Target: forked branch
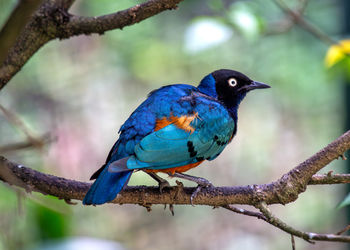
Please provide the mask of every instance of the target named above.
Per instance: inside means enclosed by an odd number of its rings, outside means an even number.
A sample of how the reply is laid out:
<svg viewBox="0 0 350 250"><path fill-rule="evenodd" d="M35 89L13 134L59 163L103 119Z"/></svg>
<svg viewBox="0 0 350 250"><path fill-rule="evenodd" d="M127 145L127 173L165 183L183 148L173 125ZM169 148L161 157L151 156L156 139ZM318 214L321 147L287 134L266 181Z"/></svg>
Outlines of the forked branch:
<svg viewBox="0 0 350 250"><path fill-rule="evenodd" d="M350 183L349 175L345 174L341 175L333 175L331 172L325 175L314 175L321 169L337 158L341 157L345 159L344 152L350 149L350 130L324 148L274 182L268 184L256 185L224 187L211 187L201 190L197 195L193 203L199 205L206 205L216 207L223 207L237 213L256 217L265 221L295 236L300 237L306 240L320 240L350 242L350 238L346 236L318 234L308 233L299 231L287 225L272 215L267 208L267 204L284 204L289 203L297 199L298 195L306 190L307 185L312 184L327 184ZM18 186L30 191L34 191L55 196L70 202L71 199L82 200L90 186L89 183L76 181L42 173L37 171L12 162L3 157L0 157L0 179L8 184ZM195 189L190 187L184 187L179 184L178 186L167 188L160 193L157 187L138 186L132 187L126 187L111 203L126 204L137 204L148 207L154 204L187 205L191 204L191 196ZM242 204L251 205L260 209L261 213L235 208L230 204Z"/></svg>
<svg viewBox="0 0 350 250"><path fill-rule="evenodd" d="M0 91L7 83L40 48L48 42L57 38L62 39L83 34L94 34L92 33L102 34L107 31L115 29L121 29L139 22L166 10L175 9L182 0L150 0L127 9L107 15L96 17L83 17L70 14L68 10L74 0L43 0L42 3L29 19L22 32L18 32L17 37L7 37L5 31L9 29L7 24L1 33L4 37L0 42ZM12 16L8 19L16 21L16 17Z"/></svg>

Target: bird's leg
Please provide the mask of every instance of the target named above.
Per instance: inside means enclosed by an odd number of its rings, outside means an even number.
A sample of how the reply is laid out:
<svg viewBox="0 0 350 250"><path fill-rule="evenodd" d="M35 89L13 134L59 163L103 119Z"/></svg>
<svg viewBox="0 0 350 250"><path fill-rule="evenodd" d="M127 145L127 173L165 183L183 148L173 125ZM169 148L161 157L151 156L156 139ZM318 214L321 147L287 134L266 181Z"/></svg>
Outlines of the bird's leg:
<svg viewBox="0 0 350 250"><path fill-rule="evenodd" d="M204 178L200 177L193 176L182 173L178 173L177 172L173 173L168 173L171 177L175 177L185 179L190 181L195 182L200 186L204 187L208 187L213 186L211 183L211 182Z"/></svg>
<svg viewBox="0 0 350 250"><path fill-rule="evenodd" d="M213 187L212 183L206 179L205 178L193 176L181 173L168 173L171 177L175 177L184 179L195 182L198 184L197 188L191 196L191 203L193 206L193 201L194 199L197 195L203 188L212 187Z"/></svg>
<svg viewBox="0 0 350 250"><path fill-rule="evenodd" d="M161 194L163 190L166 187L170 187L170 185L168 181L162 178L156 174L151 172L145 172L155 180L157 181L159 185L159 190Z"/></svg>

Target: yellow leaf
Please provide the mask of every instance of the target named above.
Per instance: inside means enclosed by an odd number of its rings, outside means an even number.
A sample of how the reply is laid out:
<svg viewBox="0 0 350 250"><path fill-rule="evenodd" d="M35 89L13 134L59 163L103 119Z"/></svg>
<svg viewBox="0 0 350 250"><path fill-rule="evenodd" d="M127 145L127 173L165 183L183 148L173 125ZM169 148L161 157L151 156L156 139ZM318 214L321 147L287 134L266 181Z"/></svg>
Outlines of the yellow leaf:
<svg viewBox="0 0 350 250"><path fill-rule="evenodd" d="M344 58L345 58L346 54L350 54L350 39L346 40L344 40L340 41L338 44L332 45L328 50L325 59L325 63L327 68L329 68L340 61Z"/></svg>

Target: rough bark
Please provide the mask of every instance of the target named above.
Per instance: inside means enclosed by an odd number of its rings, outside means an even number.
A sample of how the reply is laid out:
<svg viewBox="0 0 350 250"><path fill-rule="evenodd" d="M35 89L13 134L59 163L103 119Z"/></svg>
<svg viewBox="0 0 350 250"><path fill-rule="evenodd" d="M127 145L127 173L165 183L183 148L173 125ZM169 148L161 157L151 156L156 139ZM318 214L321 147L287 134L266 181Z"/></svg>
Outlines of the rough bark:
<svg viewBox="0 0 350 250"><path fill-rule="evenodd" d="M325 183L329 184L332 178L331 174L322 177L313 175L332 161L343 155L350 147L350 130L302 163L297 166L276 181L268 184L226 187L216 187L204 189L196 196L193 203L198 205L223 206L230 204L240 204L255 205L259 204L263 201L267 204L284 204L292 202L297 199L299 194L305 191L308 184L324 184L321 179L325 179ZM62 199L69 200L71 199L82 200L90 186L88 183L70 180L42 173L15 163L9 161L2 156L0 159L0 178L5 182L14 185L22 187L29 191L34 191L55 196ZM165 189L161 195L157 187L135 186L137 187L126 187L112 203L127 204L140 204L145 206L153 204L191 204L190 198L195 188L179 186ZM338 180L340 176L336 176L334 183L344 183Z"/></svg>
<svg viewBox="0 0 350 250"><path fill-rule="evenodd" d="M37 8L41 2L41 0L23 0L19 1L17 5L3 27L0 32L0 65L4 60L8 51L14 44L18 36L25 26L28 21L30 17Z"/></svg>
<svg viewBox="0 0 350 250"><path fill-rule="evenodd" d="M115 29L121 29L139 22L166 10L177 9L177 4L184 0L150 0L146 2L124 10L111 14L98 17L85 17L72 15L67 11L75 0L44 0L42 3L29 19L27 23L19 34L15 40L12 36L10 46L0 42L0 51L3 58L3 62L0 66L0 91L9 81L38 50L46 43L57 38L63 39L82 34L94 34L92 33L102 34L107 31ZM12 16L8 20L15 20L16 18ZM5 26L6 30L8 26Z"/></svg>

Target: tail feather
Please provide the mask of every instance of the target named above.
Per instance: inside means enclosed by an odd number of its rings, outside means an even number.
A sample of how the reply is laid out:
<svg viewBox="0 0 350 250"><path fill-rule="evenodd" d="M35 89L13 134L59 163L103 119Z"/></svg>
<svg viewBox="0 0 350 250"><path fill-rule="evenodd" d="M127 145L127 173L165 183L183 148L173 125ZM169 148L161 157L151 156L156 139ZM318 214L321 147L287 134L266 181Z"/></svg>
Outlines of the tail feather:
<svg viewBox="0 0 350 250"><path fill-rule="evenodd" d="M114 199L116 196L123 188L128 182L133 171L126 171L122 172L114 173L108 171L108 167L107 163L105 167L102 171L87 193L83 201L83 205L97 205L105 203Z"/></svg>
<svg viewBox="0 0 350 250"><path fill-rule="evenodd" d="M90 180L94 180L98 178L98 177L104 169L106 166L106 164L105 164L99 168L90 178Z"/></svg>
<svg viewBox="0 0 350 250"><path fill-rule="evenodd" d="M108 167L108 171L114 173L123 172L127 172L131 170L127 167L127 163L130 157L126 157L121 159L120 159L116 161L111 162Z"/></svg>

